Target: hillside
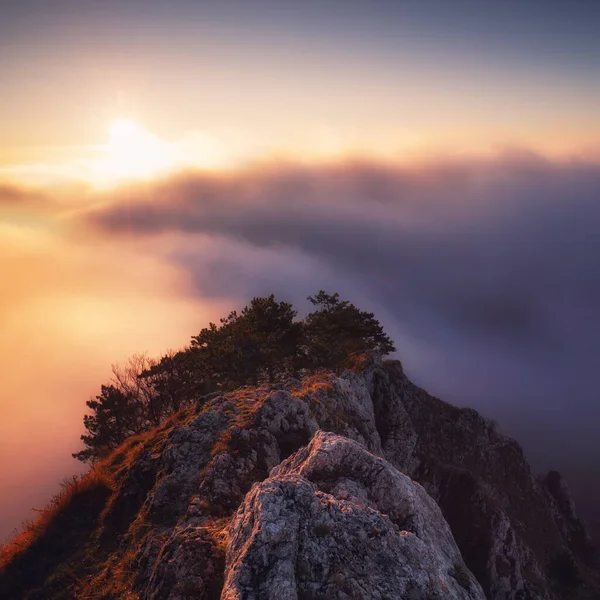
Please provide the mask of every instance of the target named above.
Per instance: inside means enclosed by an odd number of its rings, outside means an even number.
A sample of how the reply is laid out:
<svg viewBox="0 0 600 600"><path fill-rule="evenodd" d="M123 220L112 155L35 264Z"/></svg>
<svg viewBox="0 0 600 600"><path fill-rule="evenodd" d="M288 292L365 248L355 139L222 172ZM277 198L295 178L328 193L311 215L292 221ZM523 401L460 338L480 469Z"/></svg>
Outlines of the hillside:
<svg viewBox="0 0 600 600"><path fill-rule="evenodd" d="M168 600L201 599L424 599L557 600L564 598L597 600L600 595L597 556L560 475L556 471L535 479L518 444L500 433L474 410L457 408L432 397L409 381L398 361L382 361L372 354L341 375L323 374L272 386L248 387L198 398L160 427L126 441L83 480L72 484L33 528L3 549L0 559L0 597L7 600L110 599Z"/></svg>

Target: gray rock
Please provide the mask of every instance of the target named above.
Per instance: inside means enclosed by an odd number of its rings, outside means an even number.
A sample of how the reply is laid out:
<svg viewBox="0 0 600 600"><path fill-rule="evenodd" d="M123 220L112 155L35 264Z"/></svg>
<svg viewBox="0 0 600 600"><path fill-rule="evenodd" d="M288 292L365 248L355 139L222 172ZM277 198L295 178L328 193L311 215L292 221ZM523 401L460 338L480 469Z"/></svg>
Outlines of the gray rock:
<svg viewBox="0 0 600 600"><path fill-rule="evenodd" d="M280 391L272 388L245 389L212 399L199 415L173 427L160 458L156 483L146 499L145 510L157 522L138 551L140 572L137 589L141 598L179 599L173 590L170 595L154 596L159 581L151 573L161 572L166 555L161 548L194 547L200 535L204 544L212 543L200 528L212 527L214 519L230 519L256 482L285 478L288 483L277 484L277 495L289 488L289 477L300 477L303 497L313 485L316 499L327 493L338 508L344 502L372 510L446 556L453 556L449 548L458 548L457 566L463 564L475 577L490 600L560 600L567 592L572 598L591 599L599 588L575 541L585 537L564 485L548 479L544 487L533 477L519 444L504 436L474 410L457 408L434 398L410 382L398 361L383 362L376 357L368 357L360 372L346 371L339 377L325 373L300 382L291 379ZM387 466L376 479L368 470L361 476L362 460L351 460L358 455L345 452L343 459L320 465L320 452L313 454L305 447L286 461L287 457L309 443L318 429L333 432L359 443ZM572 551L583 583L566 591L553 577L551 565L567 548ZM178 553L177 581L187 581L199 598L206 587L192 553ZM430 528L419 506L426 507L432 499L439 505L447 526ZM404 479L389 475L391 466L405 474ZM326 464L337 464L337 472L329 472ZM170 513L171 521L155 518ZM414 480L423 486L414 489ZM214 545L215 557L221 551Z"/></svg>
<svg viewBox="0 0 600 600"><path fill-rule="evenodd" d="M225 600L369 599L380 600L401 598L422 599L485 599L481 587L464 565L449 528L436 504L420 486L357 443L335 434L319 432L309 445L274 469L268 479L254 486L233 519L230 529L225 584L221 598Z"/></svg>
<svg viewBox="0 0 600 600"><path fill-rule="evenodd" d="M368 356L356 372L347 370L340 376L321 374L275 386L244 388L228 394L213 394L189 406L155 431L128 441L104 464L113 481L113 490L100 516L86 557L84 585L74 598L158 600L279 599L412 599L485 598L496 600L599 600L600 588L597 559L584 524L579 519L565 483L556 472L539 481L532 474L521 448L473 410L454 407L433 397L409 381L399 363ZM56 591L42 587L35 598L54 597Z"/></svg>

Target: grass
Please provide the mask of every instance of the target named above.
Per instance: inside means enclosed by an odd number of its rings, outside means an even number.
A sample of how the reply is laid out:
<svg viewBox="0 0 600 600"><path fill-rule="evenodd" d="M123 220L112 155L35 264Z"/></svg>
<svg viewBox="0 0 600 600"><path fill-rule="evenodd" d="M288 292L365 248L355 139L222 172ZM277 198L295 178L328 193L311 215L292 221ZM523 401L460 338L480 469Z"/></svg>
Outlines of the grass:
<svg viewBox="0 0 600 600"><path fill-rule="evenodd" d="M74 597L80 600L106 600L110 599L129 600L139 600L139 596L133 589L133 583L136 573L132 565L136 554L135 550L130 549L123 552L118 552L110 556L106 562L97 565L93 573L83 580L81 580L76 588Z"/></svg>
<svg viewBox="0 0 600 600"><path fill-rule="evenodd" d="M131 591L131 557L129 551L117 552L109 558L118 537L130 527L131 523L113 523L115 510L123 517L123 506L113 506L119 498L118 490L143 452L157 453L162 449L173 426L190 416L192 409L185 407L155 429L130 438L83 476L76 476L63 481L59 491L33 521L25 523L21 532L0 548L0 598L30 600L63 600L74 598L108 598L107 591L110 587L114 597L131 600L136 600L137 596ZM134 518L135 540L144 534L146 527L138 506L134 514L125 516ZM97 588L93 585L99 574L104 574L104 583ZM104 544L103 537L113 538L112 546Z"/></svg>
<svg viewBox="0 0 600 600"><path fill-rule="evenodd" d="M0 548L0 598L30 600L64 600L75 597L92 600L115 597L131 600L138 600L133 590L135 555L133 550L148 533L149 522L140 505L122 507L120 489L129 479L133 469L144 453L154 456L161 452L173 427L207 409L215 409L213 402L201 407L193 406L184 408L155 429L130 438L83 477L74 477L63 482L60 490L32 522L27 523L19 534ZM259 386L225 394L222 399L231 403L229 425L219 438L212 451L213 457L224 451L236 451L236 440L232 438L232 430L251 428L263 403L273 391L272 386ZM299 397L310 396L313 401L323 400L334 387L331 375L317 374L307 378L290 392ZM217 554L225 555L229 519L214 518L205 525ZM119 541L126 532L128 541L124 546ZM138 487L143 490L145 482L140 480ZM113 544L107 543L104 538L112 538ZM144 472L133 477L146 477ZM150 466L148 477L153 476Z"/></svg>
<svg viewBox="0 0 600 600"><path fill-rule="evenodd" d="M8 564L31 547L44 538L52 524L61 517L67 516L76 499L91 495L99 491L111 492L112 488L112 480L104 473L98 469L93 469L84 477L74 476L62 482L60 492L53 496L48 506L39 512L39 516L33 521L25 524L23 531L0 548L0 571L4 569Z"/></svg>
<svg viewBox="0 0 600 600"><path fill-rule="evenodd" d="M265 385L254 388L248 386L237 391L228 393L224 396L225 400L232 403L233 407L229 414L233 417L228 427L217 440L210 453L213 458L222 452L231 451L233 444L232 430L236 427L240 429L250 429L254 424L257 413L273 390L271 386ZM319 396L335 390L330 374L315 374L304 379L298 388L288 390L299 398L310 396L313 403L319 404Z"/></svg>
<svg viewBox="0 0 600 600"><path fill-rule="evenodd" d="M214 519L207 524L205 526L207 532L214 543L215 549L223 556L225 556L226 551L229 539L228 533L229 529L229 525L231 521L231 517L226 517Z"/></svg>
<svg viewBox="0 0 600 600"><path fill-rule="evenodd" d="M265 400L269 395L268 387L263 386L256 388L244 388L234 392L228 393L225 397L226 401L231 402L233 406L232 411L226 411L226 414L230 414L232 417L227 429L221 434L215 443L211 451L211 457L214 457L221 453L231 449L232 439L232 435L231 430L235 427L242 429L250 428L253 424L258 411L263 404Z"/></svg>
<svg viewBox="0 0 600 600"><path fill-rule="evenodd" d="M111 563L115 572L110 585L120 589L117 597L135 599L135 595L118 583L125 577L125 573L117 573L127 568L128 561L122 556L116 561L105 562L109 548L103 548L102 533L108 526L108 534L114 533L111 520L112 506L119 495L115 492L143 451L156 451L166 440L170 428L182 416L177 414L156 429L130 438L83 476L70 478L62 482L60 490L32 522L26 523L20 533L0 548L0 598L57 600L88 597L81 592L92 572L103 572ZM89 595L90 598L101 598L103 595Z"/></svg>
<svg viewBox="0 0 600 600"><path fill-rule="evenodd" d="M353 354L349 355L345 362L344 368L357 372L361 372L365 367L368 363L369 359L371 358L371 354L367 352L361 353Z"/></svg>
<svg viewBox="0 0 600 600"><path fill-rule="evenodd" d="M167 437L172 428L181 423L194 414L190 407L185 407L173 414L163 423L152 429L129 438L98 464L99 468L118 481L123 473L128 470L144 450L155 452L161 451L167 441Z"/></svg>
<svg viewBox="0 0 600 600"><path fill-rule="evenodd" d="M65 591L77 583L82 574L86 548L90 542L100 516L112 492L114 482L101 469L93 469L83 477L75 476L63 482L59 493L54 496L48 506L39 512L39 516L33 521L26 524L22 532L0 548L0 598L66 598ZM36 589L44 587L43 596L37 595Z"/></svg>
<svg viewBox="0 0 600 600"><path fill-rule="evenodd" d="M302 382L302 387L297 391L295 390L296 395L300 396L311 395L320 392L331 392L334 388L331 375L327 374L315 374L305 378Z"/></svg>

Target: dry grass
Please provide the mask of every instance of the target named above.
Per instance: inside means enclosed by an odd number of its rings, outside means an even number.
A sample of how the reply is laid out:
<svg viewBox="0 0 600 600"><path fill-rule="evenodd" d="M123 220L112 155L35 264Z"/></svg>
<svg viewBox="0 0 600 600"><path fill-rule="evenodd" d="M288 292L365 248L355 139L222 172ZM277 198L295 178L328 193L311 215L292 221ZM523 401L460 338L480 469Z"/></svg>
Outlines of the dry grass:
<svg viewBox="0 0 600 600"><path fill-rule="evenodd" d="M94 547L93 534L97 527L101 513L113 492L113 480L101 469L95 468L83 477L74 477L63 482L60 491L34 521L25 525L23 531L0 549L0 598L25 598L31 591L32 597L67 598L73 588L77 586L93 561Z"/></svg>
<svg viewBox="0 0 600 600"><path fill-rule="evenodd" d="M83 477L72 478L62 483L59 492L33 522L27 523L22 532L0 548L0 597L21 597L31 589L54 594L58 590L77 592L74 597L89 600L108 598L139 600L132 588L136 573L134 548L139 548L150 527L147 516L138 510L132 522L127 520L128 544L120 548L104 544L101 534L106 530L110 534L110 515L131 467L146 453L153 455L161 452L173 427L186 422L206 409L218 409L223 402L229 403L222 410L229 415L229 425L213 446L212 456L231 450L232 430L251 428L264 401L274 391L272 386L262 386L255 388L245 388L226 394L217 402L198 407L186 407L152 430L130 438ZM334 389L333 378L325 374L317 374L303 380L297 389L289 390L296 395L322 399ZM229 518L214 518L206 524L207 533L213 541L216 552L224 556L227 549Z"/></svg>
<svg viewBox="0 0 600 600"><path fill-rule="evenodd" d="M4 597L4 585L10 591L8 597L18 597L27 591L43 585L45 590L49 582L62 589L82 588L90 569L104 571L107 566L100 557L99 535L102 531L104 520L116 496L115 492L131 467L144 451L156 452L160 450L174 424L188 417L185 408L157 428L128 439L110 455L97 464L84 476L71 478L62 482L60 490L32 522L26 523L20 533L0 548L0 597ZM111 586L120 589L116 597L134 600L136 596L118 582L127 578L123 571L129 563L121 558L114 569L120 576L112 575ZM30 582L24 574L33 571L34 575ZM102 598L99 593L89 598Z"/></svg>
<svg viewBox="0 0 600 600"><path fill-rule="evenodd" d="M237 391L226 394L225 400L230 402L234 408L224 412L233 417L228 427L217 440L211 452L211 457L215 457L221 453L231 450L233 428L246 429L251 428L255 422L258 411L263 405L265 401L273 391L273 386L266 385L254 388L248 387L241 388ZM287 389L293 394L300 398L310 397L310 402L319 404L320 398L334 391L333 377L327 373L318 373L305 378L297 387Z"/></svg>
<svg viewBox="0 0 600 600"><path fill-rule="evenodd" d="M47 532L50 525L55 522L57 518L65 513L72 504L74 498L87 492L92 492L98 489L105 489L112 490L113 483L111 478L99 468L94 468L82 477L74 476L61 482L61 489L51 500L47 507L39 511L39 516L33 521L25 524L23 531L0 548L0 571L18 556L22 554Z"/></svg>
<svg viewBox="0 0 600 600"><path fill-rule="evenodd" d="M245 429L251 427L255 420L258 411L270 393L270 388L266 386L262 386L257 388L244 388L226 395L226 401L232 402L233 408L231 414L233 418L228 427L217 440L211 452L211 457L215 457L219 454L228 450L232 439L231 429L235 427L241 429ZM229 411L225 411L227 415Z"/></svg>
<svg viewBox="0 0 600 600"><path fill-rule="evenodd" d="M362 353L355 353L348 356L344 365L344 368L357 372L362 371L369 362L372 357L372 353L366 352Z"/></svg>
<svg viewBox="0 0 600 600"><path fill-rule="evenodd" d="M310 386L306 386L303 390L303 394L315 394L319 392L330 392L334 390L333 386L330 382L322 381L313 382Z"/></svg>
<svg viewBox="0 0 600 600"><path fill-rule="evenodd" d="M99 467L114 476L118 476L125 470L131 466L135 459L141 453L146 441L150 438L149 431L127 439L124 443L99 463Z"/></svg>
<svg viewBox="0 0 600 600"><path fill-rule="evenodd" d="M37 597L75 597L93 600L110 597L131 600L137 600L138 596L132 590L132 582L135 574L132 564L134 554L127 549L120 551L105 546L101 538L107 516L130 469L145 451L154 455L162 450L173 427L193 417L197 412L194 407L185 407L153 430L131 437L83 476L70 478L62 483L59 491L33 521L25 524L21 532L0 548L0 598L20 598L31 592ZM148 526L146 516L140 513L131 525L130 532L135 546L147 533Z"/></svg>
<svg viewBox="0 0 600 600"><path fill-rule="evenodd" d="M98 571L79 584L76 591L76 597L80 600L103 600L115 598L122 600L139 600L139 596L133 589L133 582L137 572L133 567L133 562L137 552L132 549L113 554L105 563L98 565Z"/></svg>
<svg viewBox="0 0 600 600"><path fill-rule="evenodd" d="M216 550L224 556L225 555L229 540L229 527L231 520L230 516L225 518L215 519L209 522L206 526L206 530L214 543Z"/></svg>
<svg viewBox="0 0 600 600"><path fill-rule="evenodd" d="M149 450L153 452L161 450L167 440L167 436L174 426L179 425L195 415L191 407L184 407L184 408L170 416L167 420L158 426L150 430L129 438L121 445L99 463L98 467L117 479L121 474L127 471L144 450Z"/></svg>
<svg viewBox="0 0 600 600"><path fill-rule="evenodd" d="M228 451L231 441L231 433L229 430L225 430L219 437L215 443L211 451L211 459L222 453Z"/></svg>
<svg viewBox="0 0 600 600"><path fill-rule="evenodd" d="M294 393L299 396L311 395L320 392L330 392L334 390L333 377L329 374L315 374L305 378L302 382L301 386L298 390L294 390Z"/></svg>

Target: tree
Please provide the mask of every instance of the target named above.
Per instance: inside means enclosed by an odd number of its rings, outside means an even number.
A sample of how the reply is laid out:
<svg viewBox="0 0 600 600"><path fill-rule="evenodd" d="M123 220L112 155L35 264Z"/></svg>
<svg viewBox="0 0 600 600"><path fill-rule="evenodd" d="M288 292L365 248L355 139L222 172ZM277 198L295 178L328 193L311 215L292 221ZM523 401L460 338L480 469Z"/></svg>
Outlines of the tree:
<svg viewBox="0 0 600 600"><path fill-rule="evenodd" d="M249 305L242 310L241 317L245 325L244 329L245 335L252 342L251 346L254 352L256 375L258 381L271 383L297 374L300 364L300 353L304 338L304 328L302 322L295 321L297 312L290 303L276 301L273 294L268 297L254 298Z"/></svg>
<svg viewBox="0 0 600 600"><path fill-rule="evenodd" d="M145 372L154 367L157 361L151 359L145 354L134 354L122 365L113 364L111 385L128 397L130 401L137 409L138 418L142 420L147 419L149 428L159 425L167 414L171 412L169 407L164 405L163 400L157 392L151 379L142 377Z"/></svg>
<svg viewBox="0 0 600 600"><path fill-rule="evenodd" d="M208 387L224 390L247 383L247 379L251 372L251 359L248 344L244 342L243 335L239 322L239 314L233 310L226 318L220 319L220 327L211 322L207 328L203 328L200 333L192 338L190 351L194 353L197 375Z"/></svg>
<svg viewBox="0 0 600 600"><path fill-rule="evenodd" d="M322 290L313 297L309 296L308 300L319 309L307 315L305 322L305 331L309 369L322 368L331 369L338 372L344 367L349 356L369 352L376 352L384 356L395 351L394 343L384 332L382 327L371 312L362 311L347 301L341 301L337 292L331 295Z"/></svg>
<svg viewBox="0 0 600 600"><path fill-rule="evenodd" d="M221 326L211 323L196 336L192 338L192 349L196 350L198 364L207 379L217 383L218 389L229 389L245 385L253 385L280 380L297 372L299 367L299 354L303 339L303 323L295 321L297 312L290 303L278 302L272 294L271 296L254 298L240 313L233 311L225 318L220 320Z"/></svg>
<svg viewBox="0 0 600 600"><path fill-rule="evenodd" d="M373 351L385 355L395 350L394 345L372 313L362 311L347 301L342 301L337 293L331 295L322 291L308 299L316 309L303 320L296 320L297 312L290 303L277 301L274 295L253 298L240 312L232 311L217 324L211 323L192 338L190 346L177 352L170 352L156 361L143 355L134 355L122 367L113 365L113 377L109 385L101 387L101 394L86 403L93 413L83 417L87 433L81 437L87 448L73 455L80 460L96 460L121 444L128 436L151 429L187 404L212 391L230 391L241 386L280 382L292 376L304 375L319 369L340 371L346 366L349 355Z"/></svg>
<svg viewBox="0 0 600 600"><path fill-rule="evenodd" d="M177 402L173 398L172 389L168 388L169 374L165 368L159 376L149 375L157 366L157 361L150 359L144 354L136 354L129 358L124 365L112 365L113 376L109 385L102 385L100 395L86 403L92 414L84 415L84 425L88 433L80 437L87 448L72 455L78 459L84 461L94 461L104 456L132 435L146 431L160 424L171 414L180 408L181 395L177 395Z"/></svg>
<svg viewBox="0 0 600 600"><path fill-rule="evenodd" d="M200 366L197 353L194 349L187 348L176 352L169 352L140 373L138 377L146 381L153 391L156 403L159 408L162 418L180 410L183 406L195 398L208 393L214 391Z"/></svg>
<svg viewBox="0 0 600 600"><path fill-rule="evenodd" d="M83 421L88 433L81 436L81 440L88 447L72 456L82 461L95 461L105 456L124 442L128 437L141 433L148 428L147 423L140 419L139 408L133 397L118 389L113 385L101 385L101 394L86 402L93 414L85 415Z"/></svg>

